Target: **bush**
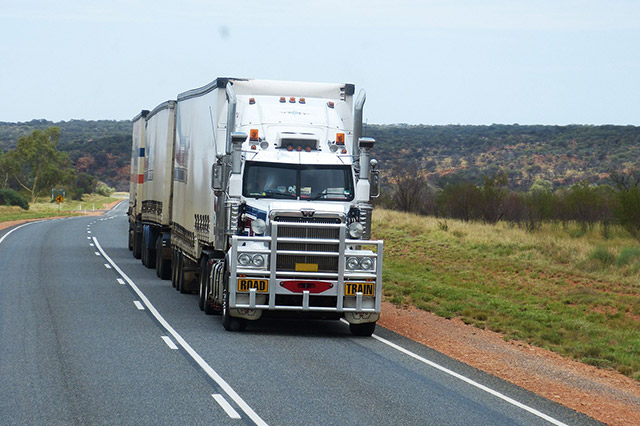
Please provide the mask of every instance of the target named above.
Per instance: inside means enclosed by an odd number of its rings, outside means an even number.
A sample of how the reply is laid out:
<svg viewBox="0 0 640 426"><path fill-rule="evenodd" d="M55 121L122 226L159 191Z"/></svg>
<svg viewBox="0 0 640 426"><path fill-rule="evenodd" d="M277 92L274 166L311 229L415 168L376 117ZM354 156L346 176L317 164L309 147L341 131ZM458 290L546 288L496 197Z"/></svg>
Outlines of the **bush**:
<svg viewBox="0 0 640 426"><path fill-rule="evenodd" d="M98 181L96 185L96 189L95 190L97 194L104 196L110 196L115 190L114 188L110 187L105 183L104 182Z"/></svg>
<svg viewBox="0 0 640 426"><path fill-rule="evenodd" d="M10 189L0 189L0 204L10 206L18 206L25 210L29 210L29 205L27 201L24 197L14 190Z"/></svg>

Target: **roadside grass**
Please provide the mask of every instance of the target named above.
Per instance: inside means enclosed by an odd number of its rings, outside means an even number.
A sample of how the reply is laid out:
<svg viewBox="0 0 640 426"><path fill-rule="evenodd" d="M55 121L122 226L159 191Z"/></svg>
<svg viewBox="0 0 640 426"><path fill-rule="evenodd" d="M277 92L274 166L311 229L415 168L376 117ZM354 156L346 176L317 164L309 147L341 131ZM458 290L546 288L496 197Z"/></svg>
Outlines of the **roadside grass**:
<svg viewBox="0 0 640 426"><path fill-rule="evenodd" d="M95 194L85 194L82 201L72 200L66 200L59 205L56 201L52 202L48 199L41 199L36 203L31 203L28 210L24 210L16 206L0 206L0 222L30 219L36 219L63 216L74 216L81 215L96 210L104 209L110 203L119 199L115 197L106 197Z"/></svg>
<svg viewBox="0 0 640 426"><path fill-rule="evenodd" d="M465 323L503 333L505 339L517 339L602 368L611 368L640 381L640 245L621 228L610 225L606 230L596 228L585 231L576 224L546 224L538 231L532 233L506 223L491 225L439 219L378 209L374 212L373 231L375 238L385 239L383 292L387 300L399 306L411 305L446 318L460 318Z"/></svg>

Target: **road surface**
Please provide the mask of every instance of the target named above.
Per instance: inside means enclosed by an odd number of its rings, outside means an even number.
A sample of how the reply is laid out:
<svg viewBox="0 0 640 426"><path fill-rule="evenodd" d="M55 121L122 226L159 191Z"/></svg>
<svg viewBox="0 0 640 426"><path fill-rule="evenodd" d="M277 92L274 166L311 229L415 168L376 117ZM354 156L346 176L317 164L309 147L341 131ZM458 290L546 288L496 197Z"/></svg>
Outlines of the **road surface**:
<svg viewBox="0 0 640 426"><path fill-rule="evenodd" d="M600 424L590 418L465 365L380 327L371 338L352 337L347 324L337 321L302 321L266 319L249 325L245 333L224 332L219 316L206 316L197 307L197 295L181 295L133 257L127 247L126 202L101 217L80 217L37 222L0 231L0 425L129 425L133 424L248 425L578 425Z"/></svg>

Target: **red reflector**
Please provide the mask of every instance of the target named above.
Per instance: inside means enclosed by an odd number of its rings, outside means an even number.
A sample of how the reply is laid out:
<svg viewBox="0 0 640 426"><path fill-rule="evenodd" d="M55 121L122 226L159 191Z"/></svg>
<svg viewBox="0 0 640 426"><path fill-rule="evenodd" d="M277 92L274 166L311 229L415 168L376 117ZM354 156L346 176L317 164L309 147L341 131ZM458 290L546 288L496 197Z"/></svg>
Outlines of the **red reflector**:
<svg viewBox="0 0 640 426"><path fill-rule="evenodd" d="M313 294L321 293L333 287L333 284L328 282L312 281L299 281L283 281L280 285L286 289L292 292L301 293L306 290Z"/></svg>
<svg viewBox="0 0 640 426"><path fill-rule="evenodd" d="M139 174L138 177L138 182L139 184L143 184L144 182L144 176L143 174Z"/></svg>

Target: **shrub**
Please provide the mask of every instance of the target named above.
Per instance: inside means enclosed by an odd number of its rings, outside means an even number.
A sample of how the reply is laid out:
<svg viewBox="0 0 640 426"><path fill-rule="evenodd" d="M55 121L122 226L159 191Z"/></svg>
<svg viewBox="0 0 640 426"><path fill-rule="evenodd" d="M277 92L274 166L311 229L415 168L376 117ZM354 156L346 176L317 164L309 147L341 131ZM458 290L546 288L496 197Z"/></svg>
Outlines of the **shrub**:
<svg viewBox="0 0 640 426"><path fill-rule="evenodd" d="M29 210L29 206L27 201L24 197L14 190L10 189L0 189L0 204L11 206L18 206L25 210Z"/></svg>

